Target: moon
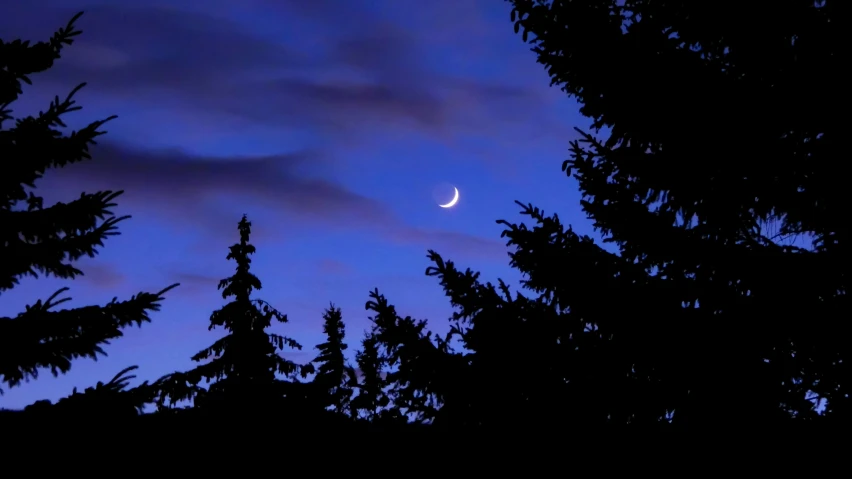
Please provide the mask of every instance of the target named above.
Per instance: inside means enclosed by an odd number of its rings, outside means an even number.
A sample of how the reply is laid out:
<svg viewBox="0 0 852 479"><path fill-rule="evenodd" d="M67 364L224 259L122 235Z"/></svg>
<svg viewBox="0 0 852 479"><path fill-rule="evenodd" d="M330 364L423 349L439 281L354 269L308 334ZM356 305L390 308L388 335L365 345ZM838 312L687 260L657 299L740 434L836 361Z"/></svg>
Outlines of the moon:
<svg viewBox="0 0 852 479"><path fill-rule="evenodd" d="M452 207L458 202L459 198L459 192L458 188L454 187L454 195L453 199L449 202L445 204L439 204L440 207L445 208L450 208Z"/></svg>

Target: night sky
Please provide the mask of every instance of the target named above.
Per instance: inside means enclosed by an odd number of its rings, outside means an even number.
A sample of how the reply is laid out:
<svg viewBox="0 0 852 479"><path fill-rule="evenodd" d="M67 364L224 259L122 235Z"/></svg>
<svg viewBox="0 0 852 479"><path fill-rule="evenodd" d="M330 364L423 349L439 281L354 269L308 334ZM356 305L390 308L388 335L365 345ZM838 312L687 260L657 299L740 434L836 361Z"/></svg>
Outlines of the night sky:
<svg viewBox="0 0 852 479"><path fill-rule="evenodd" d="M591 231L579 207L577 186L560 171L575 126L587 127L574 102L550 83L545 71L512 28L509 3L499 0L159 0L155 1L3 0L0 10L0 38L45 40L79 10L87 12L77 23L83 34L51 71L36 76L14 107L17 117L45 109L53 95L64 95L79 82L89 82L77 98L84 109L67 117L70 128L117 113L93 152L93 161L49 172L37 190L49 200L69 201L84 191L125 189L115 213L132 215L96 258L79 263L86 276L77 280L27 279L0 299L0 316L14 315L63 286L71 286L72 306L106 302L180 282L148 324L106 347L109 356L96 362L79 360L68 375L53 379L47 370L37 380L5 392L0 407L18 408L44 398L53 400L112 376L127 365L139 364L139 378L152 380L170 372L191 367L190 356L217 339L219 333L207 331L209 313L224 304L216 284L236 266L225 259L228 246L238 241L237 223L244 212L253 223L254 271L265 287L256 295L268 300L292 320L280 330L306 346L288 357L304 363L315 357L314 345L322 341L321 314L331 301L343 309L350 348L356 347L367 324L367 293L377 286L404 315L430 319L430 328L444 332L451 309L435 279L424 276L429 247L492 281L501 277L515 284L520 276L510 269L498 219L521 220L515 200L533 203L585 234ZM457 207L443 210L436 205L451 198L447 185L457 185L462 195Z"/></svg>

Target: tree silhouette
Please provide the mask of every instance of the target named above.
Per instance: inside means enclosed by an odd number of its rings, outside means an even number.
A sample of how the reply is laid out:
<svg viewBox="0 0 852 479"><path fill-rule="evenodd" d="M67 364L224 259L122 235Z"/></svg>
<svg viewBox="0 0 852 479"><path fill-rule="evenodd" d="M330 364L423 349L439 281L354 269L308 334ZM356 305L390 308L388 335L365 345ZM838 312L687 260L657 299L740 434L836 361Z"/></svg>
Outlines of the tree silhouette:
<svg viewBox="0 0 852 479"><path fill-rule="evenodd" d="M117 373L108 383L98 382L96 386L87 388L81 393L75 388L70 396L60 399L55 405L46 400L39 401L27 407L24 412L46 414L62 417L93 418L100 416L106 416L112 419L121 418L130 419L144 413L143 406L153 402L156 396L156 388L146 382L139 386L132 388L128 388L130 382L137 377L128 373L139 368L133 365Z"/></svg>
<svg viewBox="0 0 852 479"><path fill-rule="evenodd" d="M371 300L367 302L366 309L374 313L372 319L376 345L380 345L381 363L388 368L385 379L388 388L387 393L391 408L382 414L383 417L400 419L407 418L416 423L429 423L433 421L442 403L442 389L447 361L445 357L449 352L445 342L426 329L426 321L397 315L396 308L377 290L370 292Z"/></svg>
<svg viewBox="0 0 852 479"><path fill-rule="evenodd" d="M358 392L351 402L351 407L359 419L370 421L376 421L381 417L383 409L389 405L389 400L385 390L387 385L383 375L383 362L379 352L378 338L373 334L367 332L362 340L362 349L356 352L356 361L361 374L361 379L358 385Z"/></svg>
<svg viewBox="0 0 852 479"><path fill-rule="evenodd" d="M350 408L350 402L353 392L353 386L358 384L354 369L346 363L344 352L349 346L344 342L345 336L345 327L340 309L331 305L323 314L323 331L326 335L327 341L317 346L320 354L312 361L318 364L313 381L319 392L322 408L330 408L336 413L354 417L356 412Z"/></svg>
<svg viewBox="0 0 852 479"><path fill-rule="evenodd" d="M261 281L250 271L251 255L255 253L255 247L249 243L251 224L244 215L239 223L240 242L231 246L227 259L237 262L235 274L221 281L218 286L224 299L233 298L229 303L211 314L209 329L223 328L228 334L194 356L191 360L203 363L188 372L175 373L162 379L158 384L162 389L160 405L171 405L193 398L197 408L223 411L264 411L281 405L283 399L305 400L304 385L279 379L278 375L293 379L300 373L303 377L314 371L312 365L300 366L278 354L284 347L300 350L302 346L293 339L266 331L274 321L287 324L288 318L263 300L251 298L252 292L261 289ZM205 389L198 387L202 380L210 385Z"/></svg>
<svg viewBox="0 0 852 479"><path fill-rule="evenodd" d="M517 246L511 264L527 276L525 283L559 314L560 344L567 344L573 366L564 378L580 394L604 396L595 408L610 421L638 422L668 419L681 424L722 424L816 418L815 401L823 401L826 417L849 417L849 348L844 317L848 317L849 223L845 218L850 201L844 191L845 177L838 169L841 108L838 101L849 87L842 82L841 1L800 1L766 5L723 2L623 1L593 0L566 2L511 0L516 32L521 30L554 82L582 105L581 112L592 120L593 134L582 131L562 169L578 181L583 196L582 207L617 253L610 253L529 205L522 210L538 224L534 228L506 223L509 244Z"/></svg>
<svg viewBox="0 0 852 479"><path fill-rule="evenodd" d="M428 275L437 277L456 310L452 319L450 331L446 338L437 337L426 329L426 322L400 317L383 296L374 291L366 308L375 311L373 332L382 352L382 361L394 369L387 374L388 394L392 404L390 411L399 416L445 428L474 427L498 428L563 423L583 424L608 422L610 413L608 391L595 389L606 383L595 374L606 369L593 361L607 358L597 347L577 353L577 342L571 342L572 326L544 296L529 298L519 293L510 294L508 286L500 280L497 285L479 283L479 274L468 270L462 272L431 250L428 254L434 265L426 270ZM573 374L574 382L570 384L566 379L574 369L582 374Z"/></svg>
<svg viewBox="0 0 852 479"><path fill-rule="evenodd" d="M103 133L100 128L113 117L91 123L79 131L63 134L63 116L78 109L72 97L83 85L78 86L63 101L56 97L47 110L34 116L14 120L10 106L22 95L21 82L31 84L30 76L51 68L65 46L81 33L73 27L79 13L47 42L0 41L0 151L5 163L0 179L0 293L9 292L23 277L43 275L70 280L84 273L72 265L83 256L94 257L107 237L118 234L117 224L130 216L116 217L111 211L120 192L83 193L74 201L44 206L44 199L33 191L47 170L91 159L88 147ZM149 312L158 310L164 293L178 285L173 285L157 293L141 293L126 301L113 301L104 306L92 306L62 310L55 308L71 298L56 299L69 288L62 288L44 301L38 301L14 318L0 317L0 381L10 388L37 377L40 370L49 369L55 375L68 372L74 359L104 355L103 346L121 336L124 328L150 321ZM124 391L125 382L119 381L122 387L108 389L112 392ZM76 404L81 396L92 397L88 394L73 396ZM14 126L7 128L8 121L14 121Z"/></svg>
<svg viewBox="0 0 852 479"><path fill-rule="evenodd" d="M607 421L598 411L604 407L599 404L603 391L597 391L591 396L574 384L574 395L566 379L570 369L577 366L575 347L568 342L571 324L558 314L557 308L544 297L529 298L517 292L513 296L502 280L496 285L479 282L479 273L458 270L452 261L446 261L433 251L429 251L429 257L435 265L427 269L427 275L437 277L456 311L453 316L449 335L444 344L457 341L456 352L445 346L442 388L443 406L435 422L451 426L471 426L502 427L564 422L582 423Z"/></svg>

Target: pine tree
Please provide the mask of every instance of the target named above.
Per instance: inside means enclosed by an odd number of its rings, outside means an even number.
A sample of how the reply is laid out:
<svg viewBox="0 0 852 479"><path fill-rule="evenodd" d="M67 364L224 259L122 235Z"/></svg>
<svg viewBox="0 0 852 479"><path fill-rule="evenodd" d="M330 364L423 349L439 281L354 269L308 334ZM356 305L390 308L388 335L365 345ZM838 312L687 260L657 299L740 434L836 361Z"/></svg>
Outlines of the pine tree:
<svg viewBox="0 0 852 479"><path fill-rule="evenodd" d="M250 271L251 255L255 253L255 247L250 242L251 224L244 215L239 223L240 242L231 246L227 259L236 261L236 273L218 283L224 299L233 298L229 303L211 314L209 329L224 328L228 334L194 356L192 360L202 364L187 372L176 373L162 379L158 384L162 388L161 405L168 401L172 404L194 398L196 407L209 410L246 411L267 411L283 404L285 399L297 399L302 402L305 388L296 383L280 379L278 374L293 380L299 372L303 376L313 372L312 367L301 367L277 353L285 348L300 350L302 346L291 338L267 332L273 321L287 324L288 318L262 299L252 299L252 291L261 289L261 281ZM209 385L205 390L198 386L203 381Z"/></svg>
<svg viewBox="0 0 852 479"><path fill-rule="evenodd" d="M544 298L529 298L517 292L513 295L501 279L497 285L479 282L479 273L458 270L452 261L446 261L434 251L429 251L429 258L435 264L426 270L427 275L437 277L451 303L456 309L451 319L450 332L442 344L440 357L444 364L437 390L442 398L442 406L434 422L445 427L513 427L570 422L585 423L598 416L595 411L601 408L598 395L571 395L564 379L568 372L564 369L570 362L566 356L572 352L565 339L570 336L553 305Z"/></svg>
<svg viewBox="0 0 852 479"><path fill-rule="evenodd" d="M378 338L373 334L367 332L362 340L362 349L356 352L356 361L361 373L361 379L358 385L358 392L351 402L351 409L356 412L358 418L373 422L380 416L381 412L388 404L388 398L385 392L386 383L383 376L383 367L378 344Z"/></svg>
<svg viewBox="0 0 852 479"><path fill-rule="evenodd" d="M80 197L69 202L46 206L43 199L33 191L47 170L90 160L89 147L104 131L99 129L114 117L94 122L68 135L62 132L64 115L80 109L72 98L83 85L78 86L63 101L56 97L47 110L34 117L14 119L10 106L22 95L21 82L31 84L30 75L51 69L63 49L81 32L73 28L79 14L47 42L0 41L0 154L6 163L0 178L0 293L8 293L23 277L43 275L71 279L84 274L72 264L83 256L94 257L106 238L118 234L117 224L130 216L116 217L111 210L121 192L82 193ZM40 370L48 369L55 375L67 373L76 358L93 358L105 354L103 348L109 341L122 336L126 327L150 321L149 312L158 310L163 296L174 285L157 293L141 293L122 303L115 299L106 305L60 310L55 308L71 298L56 299L68 289L61 289L44 301L38 301L14 318L0 318L0 382L12 388L38 376ZM14 121L14 127L6 128L9 121Z"/></svg>
<svg viewBox="0 0 852 479"><path fill-rule="evenodd" d="M557 309L566 326L558 340L568 348L573 367L566 370L566 382L580 394L606 392L600 416L623 423L670 419L683 425L764 422L817 417L813 399L825 401L825 417L850 417L850 356L847 327L850 254L848 211L850 204L842 162L842 99L846 94L843 30L845 2L827 0L745 4L731 1L584 0L578 1L510 0L516 32L521 30L553 81L581 104L581 112L592 120L592 132L580 131L562 168L579 182L584 210L604 239L618 249L612 254L529 205L523 208L538 226L506 224L509 242L517 247L511 263L528 277L525 284Z"/></svg>
<svg viewBox="0 0 852 479"><path fill-rule="evenodd" d="M417 423L428 423L434 420L442 404L444 385L450 373L447 369L449 351L446 343L426 328L427 324L425 320L416 320L410 316L400 317L395 308L377 289L370 293L371 300L367 302L366 309L374 312L372 333L380 350L381 364L387 368L385 380L390 407L382 416L400 419L408 418Z"/></svg>
<svg viewBox="0 0 852 479"><path fill-rule="evenodd" d="M129 389L130 382L137 377L128 373L139 368L134 366L124 369L117 374L107 383L99 382L93 387L86 388L83 392L78 392L75 387L71 395L61 399L54 404L47 400L38 401L25 409L24 413L32 413L49 414L55 417L67 417L86 418L107 417L111 419L130 419L144 413L143 407L153 401L157 391L146 381L142 385Z"/></svg>
<svg viewBox="0 0 852 479"><path fill-rule="evenodd" d="M332 304L323 314L324 323L323 330L327 337L327 341L317 346L319 353L313 362L318 364L313 382L320 392L320 399L323 408L329 408L336 413L351 416L355 415L349 404L353 393L353 384L357 384L357 379L353 368L347 363L343 352L349 347L344 341L345 337L345 327L342 317L342 312Z"/></svg>

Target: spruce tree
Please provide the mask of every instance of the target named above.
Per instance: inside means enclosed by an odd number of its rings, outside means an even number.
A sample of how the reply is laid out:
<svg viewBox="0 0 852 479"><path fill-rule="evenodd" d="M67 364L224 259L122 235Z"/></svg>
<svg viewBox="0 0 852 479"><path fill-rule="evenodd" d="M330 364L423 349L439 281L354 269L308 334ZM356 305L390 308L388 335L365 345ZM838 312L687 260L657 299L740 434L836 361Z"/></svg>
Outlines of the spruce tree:
<svg viewBox="0 0 852 479"><path fill-rule="evenodd" d="M383 376L383 362L380 354L377 337L373 334L367 332L362 340L362 349L356 352L356 362L361 373L361 378L358 384L358 392L351 402L351 407L358 418L374 422L388 404L388 398L385 392L386 383Z"/></svg>
<svg viewBox="0 0 852 479"><path fill-rule="evenodd" d="M322 407L343 415L354 416L354 412L350 407L350 402L353 392L352 384L357 384L357 379L353 368L347 363L343 352L349 347L344 341L345 337L345 327L342 317L342 312L332 304L323 314L324 323L323 330L327 338L326 342L318 345L319 355L312 361L318 364L313 382L317 389Z"/></svg>
<svg viewBox="0 0 852 479"><path fill-rule="evenodd" d="M0 41L0 155L5 163L0 179L0 294L8 294L23 277L52 276L64 279L72 279L84 273L72 264L83 256L94 257L107 237L119 234L116 225L130 216L116 217L111 211L121 191L85 193L67 203L45 205L43 198L34 191L37 183L47 171L91 159L89 148L103 132L100 128L113 117L93 122L78 131L63 133L63 116L78 109L72 96L84 85L77 86L63 101L57 97L47 109L36 116L14 119L11 106L22 94L21 83L31 84L31 75L50 69L64 48L80 33L74 26L79 14L48 41L33 44L23 40ZM163 296L174 285L157 293L141 293L126 301L61 310L55 308L71 298L58 298L69 288L62 288L44 301L40 300L15 317L0 317L0 384L11 388L38 377L39 371L47 369L56 375L68 372L74 359L95 358L105 354L103 347L122 335L126 327L150 321L149 312L158 310ZM126 383L119 381L121 387L110 391L123 390Z"/></svg>
<svg viewBox="0 0 852 479"><path fill-rule="evenodd" d="M570 355L576 352L576 344L570 341L572 325L559 314L557 307L544 296L529 298L519 293L512 295L504 282L481 284L478 273L457 270L452 261L446 261L434 251L428 251L434 266L427 269L427 275L437 277L456 311L451 319L450 331L444 339L426 329L426 321L399 316L385 297L374 291L366 307L375 312L371 340L376 342L382 363L390 369L386 381L390 416L449 429L464 427L511 427L565 424L582 424L607 422L606 390L595 390L590 383L597 372L594 361L585 360L585 381L575 374L572 379L582 386L569 388L566 379L577 366ZM593 350L598 359L606 357L598 348Z"/></svg>
<svg viewBox="0 0 852 479"><path fill-rule="evenodd" d="M241 241L231 246L227 259L236 262L235 274L222 280L218 285L224 299L233 298L226 305L211 314L209 330L223 327L227 335L193 356L192 361L203 363L188 372L173 373L157 383L162 389L161 406L167 401L172 404L189 399L195 399L194 405L200 409L234 412L262 412L284 404L287 399L303 403L306 388L302 384L280 378L295 379L299 372L303 377L313 371L311 367L300 366L277 353L286 348L299 350L303 347L291 338L267 332L273 321L284 324L288 322L287 316L274 308L264 300L251 298L253 291L261 289L261 281L250 271L251 255L255 253L255 247L249 243L251 224L244 215L238 225ZM199 387L202 380L208 385L206 389Z"/></svg>
<svg viewBox="0 0 852 479"><path fill-rule="evenodd" d="M385 296L375 290L370 293L370 300L366 305L366 309L374 313L371 319L373 325L371 333L375 336L374 342L380 349L381 364L387 368L385 380L390 407L382 413L383 417L401 420L408 418L417 423L428 423L434 420L441 406L446 382L455 372L449 371L447 357L450 353L447 343L427 329L427 321L398 315L395 306L389 303Z"/></svg>
<svg viewBox="0 0 852 479"><path fill-rule="evenodd" d="M848 206L840 145L845 83L844 2L827 0L782 2L770 4L724 1L583 0L579 1L510 0L516 32L521 31L553 81L581 104L581 112L591 120L591 131L581 130L562 169L579 182L583 208L600 234L618 250L612 254L529 205L522 210L538 224L534 228L506 223L509 242L517 247L511 263L528 277L525 285L538 293L557 309L561 322L572 325L555 338L565 345L574 367L566 371L566 386L581 395L607 391L600 416L623 423L669 419L682 424L726 424L817 418L815 401L823 401L826 417L850 417L850 356L846 319L851 315L847 295L850 261Z"/></svg>

